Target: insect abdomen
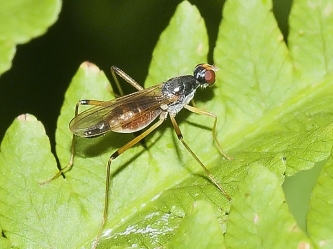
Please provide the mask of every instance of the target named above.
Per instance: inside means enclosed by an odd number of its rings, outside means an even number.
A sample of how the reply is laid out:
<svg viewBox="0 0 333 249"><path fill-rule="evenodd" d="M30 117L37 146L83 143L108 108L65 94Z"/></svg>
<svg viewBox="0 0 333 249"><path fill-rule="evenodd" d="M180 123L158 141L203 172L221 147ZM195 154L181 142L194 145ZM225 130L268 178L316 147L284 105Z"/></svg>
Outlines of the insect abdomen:
<svg viewBox="0 0 333 249"><path fill-rule="evenodd" d="M132 133L140 130L146 127L158 117L162 111L162 110L158 108L159 109L142 112L137 112L132 110L130 111L128 110L116 118L109 120L109 124L111 128L112 131L122 133ZM137 114L140 113L140 115Z"/></svg>

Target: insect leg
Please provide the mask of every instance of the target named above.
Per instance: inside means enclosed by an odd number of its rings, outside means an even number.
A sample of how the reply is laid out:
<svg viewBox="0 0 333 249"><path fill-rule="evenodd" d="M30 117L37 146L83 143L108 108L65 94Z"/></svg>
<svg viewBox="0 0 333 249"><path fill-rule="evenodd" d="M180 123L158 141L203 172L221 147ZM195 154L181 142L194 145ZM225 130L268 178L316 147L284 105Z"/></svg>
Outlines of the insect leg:
<svg viewBox="0 0 333 249"><path fill-rule="evenodd" d="M186 105L185 108L190 111L197 114L204 115L214 118L214 122L212 130L212 136L220 152L227 160L231 160L232 158L227 155L223 150L217 138L216 134L217 116L213 113L207 111L201 110L197 108L192 106Z"/></svg>
<svg viewBox="0 0 333 249"><path fill-rule="evenodd" d="M230 202L231 198L228 193L224 190L213 176L207 168L196 155L190 148L185 141L184 142L183 136L177 123L174 116L170 115L169 115L176 133L178 138L182 143L185 147L196 160L204 170L206 173L208 177L222 193Z"/></svg>
<svg viewBox="0 0 333 249"><path fill-rule="evenodd" d="M73 135L72 138L71 150L71 154L70 159L67 165L63 168L59 169L58 173L48 180L40 184L42 184L43 185L48 183L59 177L61 174L65 179L64 174L72 169L74 161L75 145L75 135ZM91 100L81 100L77 102L75 109L75 118L78 114L78 112L79 106L84 105L91 105L96 106L100 105L105 101Z"/></svg>
<svg viewBox="0 0 333 249"><path fill-rule="evenodd" d="M110 170L112 161L127 150L139 142L159 126L162 124L165 119L167 113L162 113L158 121L146 130L136 137L127 143L112 154L109 159L108 162L106 170L105 198L104 209L102 224L96 240L98 242L107 219L108 212L109 196L110 179L110 175L111 171Z"/></svg>
<svg viewBox="0 0 333 249"><path fill-rule="evenodd" d="M117 74L122 78L129 83L135 88L140 91L141 90L145 89L139 85L136 81L123 71L119 68L115 66L111 66L111 72L114 80L121 95L122 96L124 96L124 94L121 88L121 86L116 75Z"/></svg>

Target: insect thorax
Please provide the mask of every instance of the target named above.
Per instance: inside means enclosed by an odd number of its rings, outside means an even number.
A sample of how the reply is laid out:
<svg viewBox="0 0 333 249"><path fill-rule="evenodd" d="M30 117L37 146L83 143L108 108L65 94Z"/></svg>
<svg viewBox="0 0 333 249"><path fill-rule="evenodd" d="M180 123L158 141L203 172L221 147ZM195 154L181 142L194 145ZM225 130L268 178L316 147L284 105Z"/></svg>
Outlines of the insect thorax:
<svg viewBox="0 0 333 249"><path fill-rule="evenodd" d="M182 76L173 78L165 82L162 87L162 91L163 95L174 99L176 96L176 100L172 102L167 105L168 106L167 110L170 114L175 115L186 105L191 101L194 96L194 94L199 85L199 84L193 76L189 75L185 76Z"/></svg>

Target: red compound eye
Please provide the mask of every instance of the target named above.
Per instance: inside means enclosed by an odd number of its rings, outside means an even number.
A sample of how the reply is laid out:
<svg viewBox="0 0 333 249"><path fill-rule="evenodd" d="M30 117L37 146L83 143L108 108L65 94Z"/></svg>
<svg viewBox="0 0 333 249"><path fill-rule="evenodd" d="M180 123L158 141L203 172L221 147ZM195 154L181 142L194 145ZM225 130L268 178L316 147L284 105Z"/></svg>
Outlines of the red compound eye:
<svg viewBox="0 0 333 249"><path fill-rule="evenodd" d="M215 72L212 70L207 70L205 73L205 79L206 83L211 84L213 84L215 81Z"/></svg>

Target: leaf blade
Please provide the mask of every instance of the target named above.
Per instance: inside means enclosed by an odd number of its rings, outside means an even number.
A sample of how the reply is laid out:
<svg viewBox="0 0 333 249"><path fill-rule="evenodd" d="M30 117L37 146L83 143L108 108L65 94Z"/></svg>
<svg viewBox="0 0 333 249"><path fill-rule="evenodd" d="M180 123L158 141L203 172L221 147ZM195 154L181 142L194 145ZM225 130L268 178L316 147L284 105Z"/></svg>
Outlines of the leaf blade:
<svg viewBox="0 0 333 249"><path fill-rule="evenodd" d="M225 237L228 248L296 248L302 246L308 247L311 246L311 242L299 228L289 211L284 199L283 192L278 178L267 169L259 164L255 164L250 167L247 177L240 183L237 191L234 195L233 203L230 210L227 233Z"/></svg>
<svg viewBox="0 0 333 249"><path fill-rule="evenodd" d="M50 0L42 1L40 4L36 5L34 1L28 0L20 0L16 1L0 1L0 18L2 21L0 25L0 75L11 67L11 62L14 56L16 49L16 45L28 42L31 39L41 35L47 31L45 30L56 21L61 8L61 1L57 0Z"/></svg>
<svg viewBox="0 0 333 249"><path fill-rule="evenodd" d="M333 31L332 27L333 23L332 12L332 1L326 0L314 2L305 0L302 0L293 5L289 20L291 28L288 41L296 73L302 83L302 87L310 86L317 83L326 76L331 75L333 71L332 62L333 41L331 35ZM304 21L305 16L308 18Z"/></svg>
<svg viewBox="0 0 333 249"><path fill-rule="evenodd" d="M331 189L333 185L332 172L332 157L326 163L319 176L315 186L311 195L310 204L309 210L307 216L307 229L310 235L310 237L318 247L323 248L328 248L332 247L333 241L332 232L332 224L330 221L333 214L332 198Z"/></svg>

